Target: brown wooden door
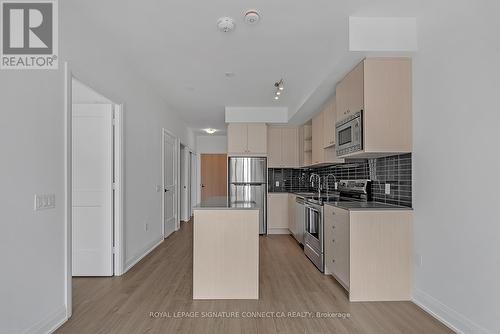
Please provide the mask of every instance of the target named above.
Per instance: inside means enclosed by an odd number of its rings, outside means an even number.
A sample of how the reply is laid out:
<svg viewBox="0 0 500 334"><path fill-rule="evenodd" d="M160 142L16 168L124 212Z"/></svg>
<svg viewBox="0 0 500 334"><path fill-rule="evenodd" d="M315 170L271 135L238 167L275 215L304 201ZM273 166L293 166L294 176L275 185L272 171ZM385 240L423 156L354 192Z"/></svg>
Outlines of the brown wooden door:
<svg viewBox="0 0 500 334"><path fill-rule="evenodd" d="M201 154L201 182L202 186L201 191L201 199L203 200L215 196L227 196L227 154Z"/></svg>

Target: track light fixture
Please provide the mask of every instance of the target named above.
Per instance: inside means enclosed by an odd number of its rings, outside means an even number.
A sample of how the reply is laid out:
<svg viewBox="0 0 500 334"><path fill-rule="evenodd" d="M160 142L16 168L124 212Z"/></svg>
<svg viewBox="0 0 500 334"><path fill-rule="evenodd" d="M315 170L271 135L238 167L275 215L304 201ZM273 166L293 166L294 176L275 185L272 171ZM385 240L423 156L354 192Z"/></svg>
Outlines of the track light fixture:
<svg viewBox="0 0 500 334"><path fill-rule="evenodd" d="M275 97L274 98L275 100L279 100L281 94L284 90L284 84L283 79L280 79L280 81L276 82L274 85L276 89Z"/></svg>

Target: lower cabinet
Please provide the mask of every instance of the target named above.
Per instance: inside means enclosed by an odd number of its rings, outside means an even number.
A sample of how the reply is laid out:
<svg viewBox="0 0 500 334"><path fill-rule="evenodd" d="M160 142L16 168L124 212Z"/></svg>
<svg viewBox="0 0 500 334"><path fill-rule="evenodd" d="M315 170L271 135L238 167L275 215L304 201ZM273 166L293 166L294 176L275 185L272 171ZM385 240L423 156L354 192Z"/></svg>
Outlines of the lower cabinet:
<svg viewBox="0 0 500 334"><path fill-rule="evenodd" d="M349 290L349 221L349 212L350 211L329 206L325 206L324 212L325 214L325 226L324 230L325 240L325 273L332 274L337 280L347 290Z"/></svg>
<svg viewBox="0 0 500 334"><path fill-rule="evenodd" d="M289 234L289 193L268 193L267 198L267 226L268 234Z"/></svg>
<svg viewBox="0 0 500 334"><path fill-rule="evenodd" d="M412 286L411 282L412 276L412 210L346 210L326 204L324 208L325 250L325 274L330 274L349 292L349 301L394 301L411 299Z"/></svg>
<svg viewBox="0 0 500 334"><path fill-rule="evenodd" d="M288 193L288 221L289 225L288 229L291 234L294 234L294 230L295 232L297 228L297 223L295 218L296 212L295 205L296 195L290 193L289 195Z"/></svg>

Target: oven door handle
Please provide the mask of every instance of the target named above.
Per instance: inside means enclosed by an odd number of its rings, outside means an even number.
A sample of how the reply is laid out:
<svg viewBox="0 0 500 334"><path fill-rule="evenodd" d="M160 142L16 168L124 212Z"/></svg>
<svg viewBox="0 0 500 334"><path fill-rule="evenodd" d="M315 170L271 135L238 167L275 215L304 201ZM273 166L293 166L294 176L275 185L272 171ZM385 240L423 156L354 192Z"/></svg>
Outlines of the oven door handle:
<svg viewBox="0 0 500 334"><path fill-rule="evenodd" d="M306 210L309 209L309 210L317 212L319 214L320 214L320 210L316 208L313 206L306 204L305 203Z"/></svg>

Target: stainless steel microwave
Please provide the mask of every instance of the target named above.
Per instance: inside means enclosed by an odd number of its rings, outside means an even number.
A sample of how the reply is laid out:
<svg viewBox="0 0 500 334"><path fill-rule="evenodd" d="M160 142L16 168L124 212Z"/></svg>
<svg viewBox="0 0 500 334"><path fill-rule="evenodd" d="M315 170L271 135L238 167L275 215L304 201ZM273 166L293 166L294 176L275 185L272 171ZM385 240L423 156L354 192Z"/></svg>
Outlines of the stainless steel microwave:
<svg viewBox="0 0 500 334"><path fill-rule="evenodd" d="M336 123L336 148L337 156L339 156L359 151L363 149L363 148L362 110L351 115L347 118L341 121Z"/></svg>

